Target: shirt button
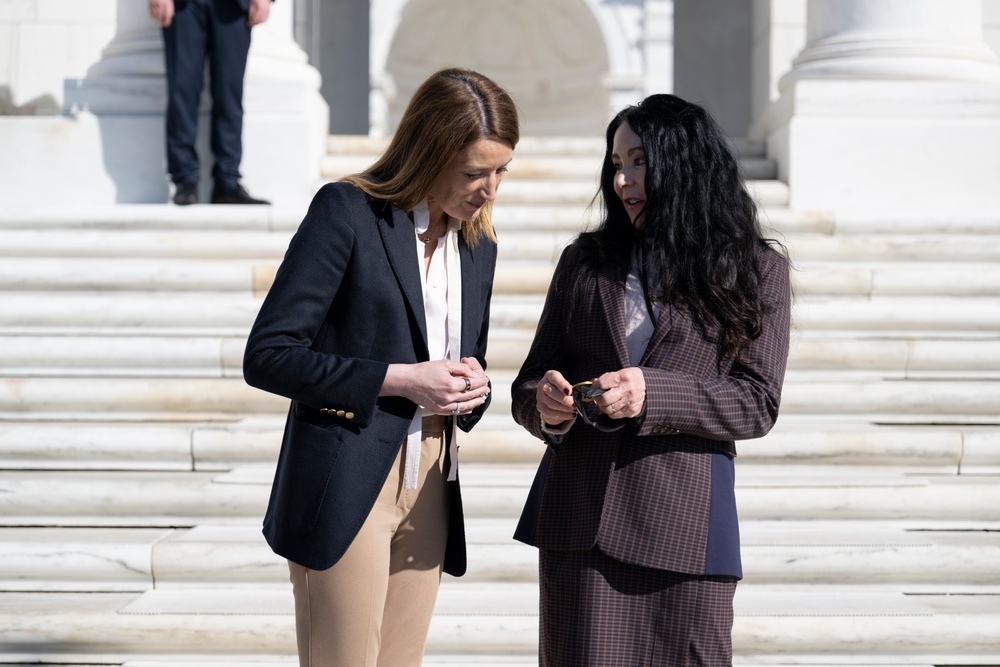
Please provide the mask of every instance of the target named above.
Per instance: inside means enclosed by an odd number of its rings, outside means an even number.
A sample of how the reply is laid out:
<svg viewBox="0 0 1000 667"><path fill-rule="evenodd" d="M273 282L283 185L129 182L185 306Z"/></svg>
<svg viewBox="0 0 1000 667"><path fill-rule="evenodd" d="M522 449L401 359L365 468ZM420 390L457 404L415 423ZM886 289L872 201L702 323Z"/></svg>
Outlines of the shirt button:
<svg viewBox="0 0 1000 667"><path fill-rule="evenodd" d="M344 417L345 413L345 411L343 410L337 410L335 414L336 414L337 417Z"/></svg>
<svg viewBox="0 0 1000 667"><path fill-rule="evenodd" d="M345 416L348 420L353 420L355 416L353 412L347 412Z"/></svg>

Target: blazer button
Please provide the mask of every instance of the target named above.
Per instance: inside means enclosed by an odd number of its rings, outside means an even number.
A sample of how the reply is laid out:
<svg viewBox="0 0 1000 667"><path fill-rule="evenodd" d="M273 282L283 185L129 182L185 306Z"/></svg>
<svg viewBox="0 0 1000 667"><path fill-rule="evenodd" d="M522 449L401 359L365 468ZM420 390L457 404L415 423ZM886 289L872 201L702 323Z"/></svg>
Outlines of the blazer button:
<svg viewBox="0 0 1000 667"><path fill-rule="evenodd" d="M339 417L344 417L345 415L345 411L343 410L337 410L336 412L336 416Z"/></svg>
<svg viewBox="0 0 1000 667"><path fill-rule="evenodd" d="M347 420L353 420L355 416L353 412L347 412L345 416Z"/></svg>

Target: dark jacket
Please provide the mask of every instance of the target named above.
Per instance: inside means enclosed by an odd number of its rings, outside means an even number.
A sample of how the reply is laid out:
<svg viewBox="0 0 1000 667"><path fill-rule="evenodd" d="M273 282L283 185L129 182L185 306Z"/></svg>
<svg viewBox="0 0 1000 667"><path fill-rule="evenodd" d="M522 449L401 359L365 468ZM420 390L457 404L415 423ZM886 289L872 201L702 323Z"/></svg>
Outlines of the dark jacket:
<svg viewBox="0 0 1000 667"><path fill-rule="evenodd" d="M332 183L318 191L287 252L250 333L244 359L244 376L250 385L292 399L264 525L264 536L277 554L308 568L322 570L336 563L356 536L373 506L405 437L417 406L403 397L378 397L389 364L429 361L418 255L411 216L382 202L373 202L352 184ZM462 356L475 356L484 367L490 307L497 246L485 239L472 249L460 237L462 288ZM457 481L450 483L451 517L444 571L459 576L465 572L466 559L460 488ZM458 427L468 432L480 418L487 405L458 418Z"/></svg>

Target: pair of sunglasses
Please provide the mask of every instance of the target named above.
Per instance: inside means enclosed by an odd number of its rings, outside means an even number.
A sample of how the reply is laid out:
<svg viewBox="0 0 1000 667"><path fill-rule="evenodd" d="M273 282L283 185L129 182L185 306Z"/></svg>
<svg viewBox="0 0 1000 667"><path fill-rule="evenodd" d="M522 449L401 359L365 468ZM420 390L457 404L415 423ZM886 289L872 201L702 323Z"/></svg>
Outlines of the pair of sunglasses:
<svg viewBox="0 0 1000 667"><path fill-rule="evenodd" d="M586 399L592 399L603 394L605 390L593 386L593 381L583 381L572 385L572 392L576 411L586 424L602 432L613 432L625 427L625 420L615 420L602 413L598 407Z"/></svg>

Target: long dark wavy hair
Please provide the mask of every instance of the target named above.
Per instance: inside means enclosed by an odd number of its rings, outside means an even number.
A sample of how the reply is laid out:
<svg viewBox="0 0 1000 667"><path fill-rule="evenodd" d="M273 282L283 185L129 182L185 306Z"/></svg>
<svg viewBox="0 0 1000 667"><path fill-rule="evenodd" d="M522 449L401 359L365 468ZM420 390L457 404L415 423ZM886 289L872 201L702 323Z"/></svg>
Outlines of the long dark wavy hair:
<svg viewBox="0 0 1000 667"><path fill-rule="evenodd" d="M746 189L737 160L724 133L705 109L671 94L654 94L618 113L608 125L598 198L604 218L594 230L581 234L576 241L584 256L571 283L576 294L602 264L629 264L635 243L641 247L645 275L655 277L646 287L652 301L684 303L707 336L715 329L722 356L732 353L760 335L764 316L774 307L762 298L760 255L770 244L785 256L783 246L764 237L754 201ZM646 157L645 200L640 229L636 229L614 187L616 168L611 158L615 132L625 123L640 137Z"/></svg>

